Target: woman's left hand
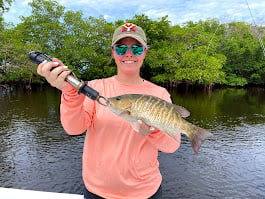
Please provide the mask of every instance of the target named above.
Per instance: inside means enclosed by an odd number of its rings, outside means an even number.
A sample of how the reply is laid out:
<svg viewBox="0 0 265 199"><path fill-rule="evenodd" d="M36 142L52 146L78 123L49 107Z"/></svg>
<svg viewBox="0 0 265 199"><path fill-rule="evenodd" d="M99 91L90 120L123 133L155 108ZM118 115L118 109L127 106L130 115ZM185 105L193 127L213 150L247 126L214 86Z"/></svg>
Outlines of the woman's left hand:
<svg viewBox="0 0 265 199"><path fill-rule="evenodd" d="M137 120L136 122L131 122L131 125L134 130L142 135L146 136L150 134L152 132L156 130L157 130L157 128L147 125L146 123L141 120Z"/></svg>

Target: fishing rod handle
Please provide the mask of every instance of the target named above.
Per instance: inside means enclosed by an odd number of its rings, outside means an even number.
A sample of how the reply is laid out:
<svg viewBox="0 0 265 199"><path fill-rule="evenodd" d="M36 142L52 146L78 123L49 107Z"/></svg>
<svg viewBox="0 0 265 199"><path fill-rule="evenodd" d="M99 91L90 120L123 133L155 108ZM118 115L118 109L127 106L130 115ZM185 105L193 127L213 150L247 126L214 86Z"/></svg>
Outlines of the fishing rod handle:
<svg viewBox="0 0 265 199"><path fill-rule="evenodd" d="M99 94L97 91L85 84L85 82L81 81L74 76L73 75L69 75L66 77L66 81L76 88L78 91L78 93L81 93L87 96L93 100L97 100L99 96ZM30 60L34 63L39 64L45 61L47 61L49 62L53 60L50 57L43 53L38 51L31 51L29 54L29 56ZM56 67L54 67L50 70L52 70Z"/></svg>
<svg viewBox="0 0 265 199"><path fill-rule="evenodd" d="M48 62L52 61L52 59L43 53L38 51L31 51L29 54L29 56L30 60L34 63L39 64L45 61L49 61Z"/></svg>

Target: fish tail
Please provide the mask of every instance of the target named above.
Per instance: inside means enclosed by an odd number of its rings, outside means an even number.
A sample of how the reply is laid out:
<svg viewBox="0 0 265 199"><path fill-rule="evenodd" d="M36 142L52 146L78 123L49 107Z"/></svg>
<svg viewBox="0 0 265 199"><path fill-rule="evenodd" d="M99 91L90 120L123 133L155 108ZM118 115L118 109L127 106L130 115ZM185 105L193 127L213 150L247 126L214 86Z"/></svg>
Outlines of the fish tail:
<svg viewBox="0 0 265 199"><path fill-rule="evenodd" d="M213 136L213 134L207 130L196 126L194 125L193 124L193 128L191 132L191 134L190 132L187 136L189 139L191 143L193 150L195 154L198 154L200 147L205 140L206 139L212 136Z"/></svg>

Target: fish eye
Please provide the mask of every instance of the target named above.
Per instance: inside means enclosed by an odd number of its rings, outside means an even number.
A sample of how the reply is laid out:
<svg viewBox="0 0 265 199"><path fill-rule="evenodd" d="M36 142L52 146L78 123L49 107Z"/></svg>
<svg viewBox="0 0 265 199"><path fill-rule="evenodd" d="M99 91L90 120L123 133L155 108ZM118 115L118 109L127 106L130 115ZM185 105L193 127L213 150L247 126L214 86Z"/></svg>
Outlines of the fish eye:
<svg viewBox="0 0 265 199"><path fill-rule="evenodd" d="M121 100L121 96L117 96L116 99L117 100Z"/></svg>

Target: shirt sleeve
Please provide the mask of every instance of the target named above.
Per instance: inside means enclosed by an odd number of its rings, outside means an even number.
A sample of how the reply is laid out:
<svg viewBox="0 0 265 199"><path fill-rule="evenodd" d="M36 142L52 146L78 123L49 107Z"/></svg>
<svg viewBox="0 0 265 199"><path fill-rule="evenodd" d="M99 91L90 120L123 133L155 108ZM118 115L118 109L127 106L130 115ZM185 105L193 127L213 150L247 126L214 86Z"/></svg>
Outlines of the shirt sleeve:
<svg viewBox="0 0 265 199"><path fill-rule="evenodd" d="M157 147L160 151L168 153L172 153L176 151L180 146L181 140L181 134L178 132L176 132L177 137L178 139L176 140L168 135L162 131L158 130L156 130L148 135L148 141ZM164 91L161 98L171 103L171 100L170 95L165 89Z"/></svg>
<svg viewBox="0 0 265 199"><path fill-rule="evenodd" d="M90 100L91 99L86 98L86 96L81 94L79 95L74 87L69 84L67 84L62 90L61 100L60 111L61 122L64 129L68 134L73 135L77 135L81 134L87 130L91 124L93 115L93 111L94 101ZM90 107L92 107L90 112L84 109L84 102L88 100L87 105L88 103Z"/></svg>

